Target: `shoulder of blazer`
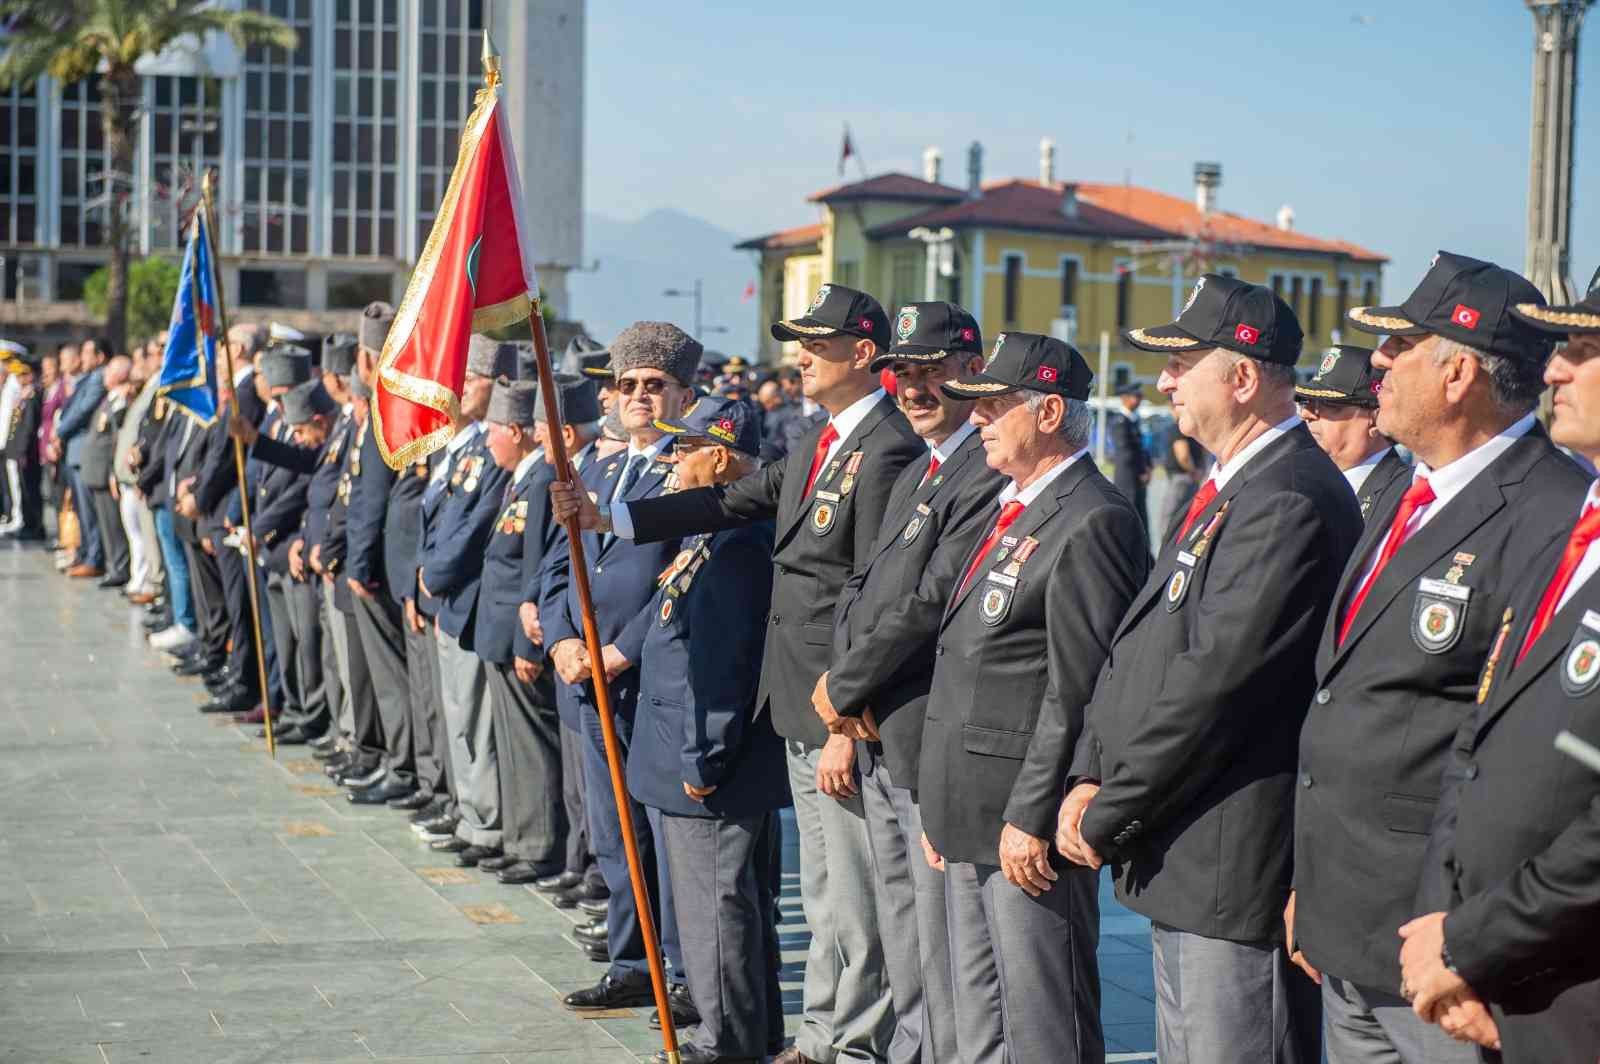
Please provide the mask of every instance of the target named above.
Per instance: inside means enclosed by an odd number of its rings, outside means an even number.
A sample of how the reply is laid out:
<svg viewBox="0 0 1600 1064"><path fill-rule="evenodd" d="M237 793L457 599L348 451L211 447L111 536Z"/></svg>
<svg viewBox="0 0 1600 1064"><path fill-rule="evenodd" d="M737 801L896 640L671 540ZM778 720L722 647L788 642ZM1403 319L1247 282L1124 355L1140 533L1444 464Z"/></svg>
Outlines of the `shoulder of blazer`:
<svg viewBox="0 0 1600 1064"><path fill-rule="evenodd" d="M1497 482L1506 486L1524 482L1529 490L1565 492L1577 487L1585 491L1592 480L1587 472L1552 443L1542 426L1536 424L1527 434L1516 442L1494 466Z"/></svg>

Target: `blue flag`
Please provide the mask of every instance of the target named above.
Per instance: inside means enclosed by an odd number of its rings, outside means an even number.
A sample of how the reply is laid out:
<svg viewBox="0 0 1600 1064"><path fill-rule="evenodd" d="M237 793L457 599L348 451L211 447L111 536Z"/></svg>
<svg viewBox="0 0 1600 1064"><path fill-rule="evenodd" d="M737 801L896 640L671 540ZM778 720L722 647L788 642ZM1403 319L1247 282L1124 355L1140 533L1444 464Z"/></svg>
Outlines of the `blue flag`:
<svg viewBox="0 0 1600 1064"><path fill-rule="evenodd" d="M158 392L205 426L213 424L217 418L216 362L217 346L216 281L209 235L204 224L202 211L196 210L189 243L186 250L164 352Z"/></svg>

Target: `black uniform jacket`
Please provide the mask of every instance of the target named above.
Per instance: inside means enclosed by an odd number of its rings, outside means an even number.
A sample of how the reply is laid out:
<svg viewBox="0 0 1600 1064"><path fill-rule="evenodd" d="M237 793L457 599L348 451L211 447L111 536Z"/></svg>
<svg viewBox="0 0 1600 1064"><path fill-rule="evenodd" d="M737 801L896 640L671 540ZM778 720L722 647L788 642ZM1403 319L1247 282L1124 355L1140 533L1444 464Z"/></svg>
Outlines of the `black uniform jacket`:
<svg viewBox="0 0 1600 1064"><path fill-rule="evenodd" d="M1391 491L1395 493L1396 498L1406 490L1412 480L1413 466L1397 449L1391 446L1368 476L1357 493L1358 504L1364 521L1369 521L1373 512L1378 509Z"/></svg>
<svg viewBox="0 0 1600 1064"><path fill-rule="evenodd" d="M1411 917L1448 753L1457 731L1473 713L1481 668L1502 623L1502 614L1553 538L1564 539L1587 488L1587 480L1537 426L1479 474L1403 544L1369 593L1343 646L1335 645L1344 610L1392 525L1404 489L1389 491L1349 561L1318 643L1315 694L1302 731L1295 819L1296 939L1308 958L1319 969L1360 985L1390 988L1399 985L1397 929Z"/></svg>
<svg viewBox="0 0 1600 1064"><path fill-rule="evenodd" d="M318 455L317 463L306 487L306 506L297 538L303 542L302 556L307 562L312 545L320 543L325 534L325 527L337 494L342 474L345 449L353 435L354 423L352 415L341 413L330 429L328 436Z"/></svg>
<svg viewBox="0 0 1600 1064"><path fill-rule="evenodd" d="M1553 747L1562 730L1600 746L1600 580L1590 577L1555 616L1519 666L1514 664L1545 586L1566 544L1561 536L1528 575L1518 592L1506 641L1479 683L1483 700L1457 734L1419 892L1418 911L1446 909L1445 942L1457 971L1492 1007L1502 1039L1504 1064L1600 1060L1600 958L1595 949L1600 921L1600 776Z"/></svg>
<svg viewBox="0 0 1600 1064"><path fill-rule="evenodd" d="M391 491L398 474L384 463L370 414L358 445L359 455L352 477L346 513L346 576L369 587L389 584L385 535ZM415 542L411 546L411 557L407 564L414 566ZM397 602L400 597L396 590L394 596Z"/></svg>
<svg viewBox="0 0 1600 1064"><path fill-rule="evenodd" d="M895 785L915 790L919 765L924 714L936 662L935 647L945 608L957 585L963 565L995 514L992 503L1006 479L987 466L981 438L974 429L932 476L924 479L931 455L906 465L894 485L872 554L847 581L836 610L833 661L829 670L828 693L838 713L855 716L870 707L879 726L883 756Z"/></svg>
<svg viewBox="0 0 1600 1064"><path fill-rule="evenodd" d="M435 614L439 627L469 650L473 646L471 633L484 559L510 472L499 467L488 450L486 430L458 452L431 527L427 547L419 551L418 564L421 577L437 606Z"/></svg>
<svg viewBox="0 0 1600 1064"><path fill-rule="evenodd" d="M482 575L477 587L473 644L478 655L491 664L511 665L522 630L519 616L528 565L541 561L546 544L540 533L548 534L550 509L548 497L551 470L540 454L519 480L505 483L484 554ZM540 661L543 654L535 653L521 655L531 661ZM538 557L528 558L530 545Z"/></svg>
<svg viewBox="0 0 1600 1064"><path fill-rule="evenodd" d="M1281 938L1291 870L1291 838L1298 734L1313 687L1313 659L1338 576L1362 529L1358 508L1347 481L1300 424L1271 442L1234 473L1179 543L1166 543L1145 586L1119 627L1089 709L1088 728L1073 770L1104 784L1082 819L1083 836L1103 858L1116 863L1118 897L1124 904L1168 926L1211 937L1253 942Z"/></svg>
<svg viewBox="0 0 1600 1064"><path fill-rule="evenodd" d="M834 611L847 578L869 558L896 478L904 467L927 452L890 398L884 395L837 448L808 495L804 489L822 426L808 432L781 463L774 463L730 485L686 491L629 506L637 543L735 527L750 521L775 519L775 577L757 707L770 708L778 734L818 748L828 735L810 700L818 677L828 668L833 644Z"/></svg>
<svg viewBox="0 0 1600 1064"><path fill-rule="evenodd" d="M1084 712L1119 621L1150 571L1140 517L1086 454L1067 466L1017 518L944 612L935 652L936 664L926 711L918 791L926 833L946 860L998 865L997 846L1005 822L1037 837L1052 838ZM956 564L952 586L959 583L979 544L975 542ZM986 536L1000 508L991 504L979 533Z"/></svg>
<svg viewBox="0 0 1600 1064"><path fill-rule="evenodd" d="M355 483L360 477L365 439L370 420L358 422L353 416L345 428L345 442L340 446L339 473L334 496L320 530L319 560L325 574L333 578L324 587L331 587L335 608L348 615L354 610L347 579L348 538L347 534L350 500Z"/></svg>
<svg viewBox="0 0 1600 1064"><path fill-rule="evenodd" d="M773 578L771 523L759 522L741 528L687 538L653 601L638 641L617 648L641 662L641 690L627 758L628 789L639 802L677 815L703 817L753 817L791 803L783 744L773 730L770 714L755 713L764 631L750 621L766 612ZM717 789L702 802L696 802L683 791L683 783Z"/></svg>

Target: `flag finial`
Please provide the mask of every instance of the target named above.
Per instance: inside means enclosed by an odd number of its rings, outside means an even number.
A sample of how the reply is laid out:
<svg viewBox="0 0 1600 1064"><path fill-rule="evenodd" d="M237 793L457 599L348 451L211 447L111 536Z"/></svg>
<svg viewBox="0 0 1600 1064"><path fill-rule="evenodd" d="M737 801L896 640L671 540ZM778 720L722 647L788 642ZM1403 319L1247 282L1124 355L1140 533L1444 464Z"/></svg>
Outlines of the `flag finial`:
<svg viewBox="0 0 1600 1064"><path fill-rule="evenodd" d="M484 71L485 87L491 90L497 88L500 83L500 55L487 28L483 35L483 43L481 60Z"/></svg>

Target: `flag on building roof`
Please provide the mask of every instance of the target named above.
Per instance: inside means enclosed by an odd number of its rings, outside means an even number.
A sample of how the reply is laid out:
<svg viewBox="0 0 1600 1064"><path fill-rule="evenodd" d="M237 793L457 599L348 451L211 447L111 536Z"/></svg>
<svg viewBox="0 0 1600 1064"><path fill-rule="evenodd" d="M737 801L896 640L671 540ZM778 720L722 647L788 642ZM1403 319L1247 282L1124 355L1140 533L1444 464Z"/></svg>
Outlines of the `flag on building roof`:
<svg viewBox="0 0 1600 1064"><path fill-rule="evenodd" d="M847 162L855 153L847 124L844 129L838 166L838 172L840 176L844 174Z"/></svg>
<svg viewBox="0 0 1600 1064"><path fill-rule="evenodd" d="M195 210L177 290L159 377L158 392L204 426L214 424L217 414L216 368L217 340L217 294L214 258L202 211Z"/></svg>
<svg viewBox="0 0 1600 1064"><path fill-rule="evenodd" d="M372 409L379 450L386 463L396 469L423 458L444 445L455 431L471 334L510 326L528 318L535 309L538 289L531 256L523 254L518 199L520 189L508 121L501 105L499 60L485 34L485 82L468 117L454 169L430 233L390 329L380 358Z"/></svg>

